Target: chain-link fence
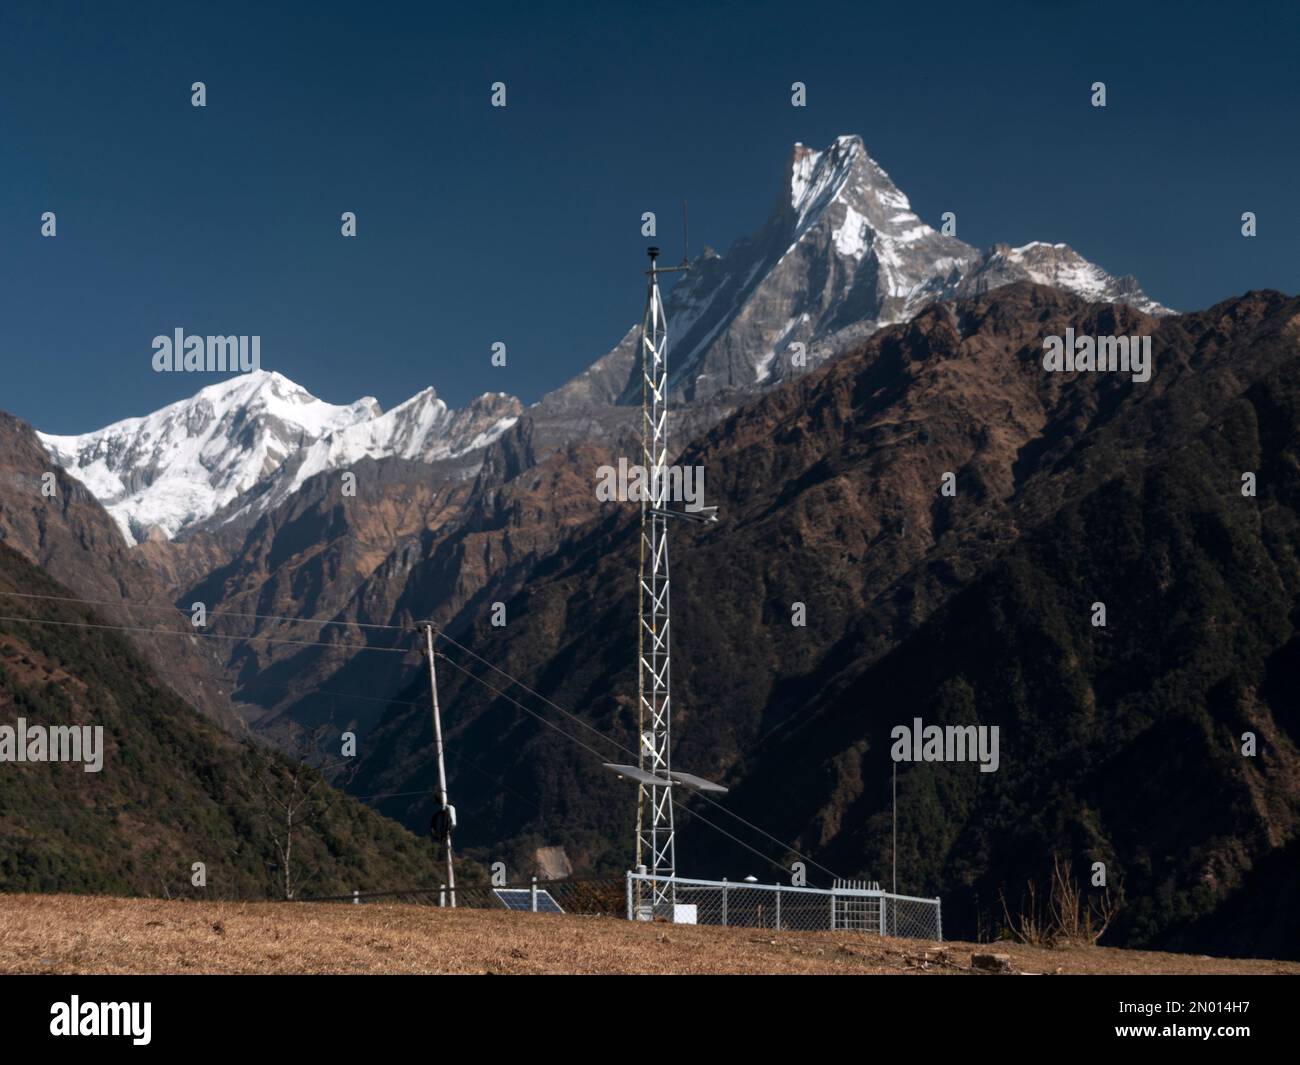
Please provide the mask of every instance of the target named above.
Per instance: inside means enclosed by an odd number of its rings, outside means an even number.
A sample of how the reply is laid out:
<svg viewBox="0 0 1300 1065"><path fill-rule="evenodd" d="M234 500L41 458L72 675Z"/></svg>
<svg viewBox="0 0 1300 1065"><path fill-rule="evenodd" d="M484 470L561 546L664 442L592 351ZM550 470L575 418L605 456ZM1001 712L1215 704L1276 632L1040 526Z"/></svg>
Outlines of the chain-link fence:
<svg viewBox="0 0 1300 1065"><path fill-rule="evenodd" d="M395 903L464 908L616 916L634 920L658 919L688 924L798 931L859 931L906 938L942 940L941 900L899 895L871 887L840 884L830 889L679 878L654 878L647 874L627 873L625 878L595 878L524 882L499 886L481 884L459 885L453 893L443 886L302 899L306 902ZM669 901L657 908L652 905L656 883Z"/></svg>
<svg viewBox="0 0 1300 1065"><path fill-rule="evenodd" d="M525 912L584 914L599 914L622 917L625 913L625 885L622 877L534 881L497 886L480 884L458 885L453 892L444 886L375 892L355 892L351 895L306 898L299 900L306 902L347 902L359 904L409 904L478 909L503 909Z"/></svg>
<svg viewBox="0 0 1300 1065"><path fill-rule="evenodd" d="M839 886L829 889L678 878L654 878L647 874L628 873L626 884L626 915L629 920L661 920L687 924L748 927L801 931L861 931L906 938L942 940L941 900L898 895L875 888ZM656 895L669 901L654 906Z"/></svg>

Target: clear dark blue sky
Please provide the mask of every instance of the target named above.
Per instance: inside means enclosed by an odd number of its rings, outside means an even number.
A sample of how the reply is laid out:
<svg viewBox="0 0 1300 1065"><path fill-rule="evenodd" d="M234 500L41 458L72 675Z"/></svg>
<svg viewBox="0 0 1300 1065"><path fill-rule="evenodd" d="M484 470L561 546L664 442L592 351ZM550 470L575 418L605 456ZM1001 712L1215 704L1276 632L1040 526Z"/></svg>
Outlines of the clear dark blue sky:
<svg viewBox="0 0 1300 1065"><path fill-rule="evenodd" d="M773 203L793 141L823 146L840 133L858 133L928 222L953 209L968 243L1064 241L1114 273L1135 273L1154 298L1189 310L1255 287L1300 291L1300 18L1294 5L1109 4L639 3L482 5L483 11L446 11L438 4L274 4L6 3L0 14L0 406L51 432L83 431L190 394L212 378L150 371L151 337L182 325L188 332L261 334L264 362L334 403L372 393L389 407L430 383L455 405L484 390L505 390L531 401L604 353L641 313L642 211L657 210L666 255L679 256L678 202L689 197L693 245L725 246L759 227ZM1239 236L1241 211L1258 212L1260 237ZM343 210L359 214L358 239L338 235ZM1106 81L1109 107L1088 106L1092 81ZM809 107L790 107L791 81L807 82ZM490 84L507 82L508 108L489 107ZM38 235L44 210L57 211L59 236ZM508 343L508 368L489 366L490 345ZM190 107L190 84L207 84L207 109Z"/></svg>

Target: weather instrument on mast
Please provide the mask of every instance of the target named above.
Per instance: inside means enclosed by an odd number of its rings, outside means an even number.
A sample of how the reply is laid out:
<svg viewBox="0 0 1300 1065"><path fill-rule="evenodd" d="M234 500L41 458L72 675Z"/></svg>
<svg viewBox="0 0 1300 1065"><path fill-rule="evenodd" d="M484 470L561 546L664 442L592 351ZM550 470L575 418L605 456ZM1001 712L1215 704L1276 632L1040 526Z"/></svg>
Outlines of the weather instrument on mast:
<svg viewBox="0 0 1300 1065"><path fill-rule="evenodd" d="M692 775L671 771L670 587L668 549L668 519L679 518L696 522L716 522L716 506L692 513L668 507L668 383L666 319L659 287L659 274L689 271L689 263L667 269L657 266L658 248L650 246L647 296L641 335L642 398L641 463L650 488L641 495L640 562L638 580L638 766L606 763L607 767L638 784L636 866L649 872L650 899L641 899L642 881L637 881L636 913L640 917L673 919L675 912L675 836L673 789L678 784L723 793L726 788Z"/></svg>

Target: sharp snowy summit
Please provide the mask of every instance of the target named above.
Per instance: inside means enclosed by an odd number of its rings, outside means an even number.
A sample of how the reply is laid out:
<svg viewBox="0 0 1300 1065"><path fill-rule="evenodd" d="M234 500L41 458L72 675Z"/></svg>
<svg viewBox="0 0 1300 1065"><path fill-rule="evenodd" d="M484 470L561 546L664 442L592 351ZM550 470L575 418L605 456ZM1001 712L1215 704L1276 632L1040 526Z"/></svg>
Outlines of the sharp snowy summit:
<svg viewBox="0 0 1300 1065"><path fill-rule="evenodd" d="M677 400L706 400L721 395L762 391L837 353L883 327L905 321L936 300L968 296L1017 281L1031 281L1060 288L1097 302L1124 302L1154 315L1170 312L1147 296L1132 277L1116 278L1063 244L1032 243L1018 249L998 244L985 253L926 224L857 136L842 136L821 151L796 143L776 203L757 235L737 240L724 256L708 248L666 298L671 382ZM556 408L594 402L639 403L635 326L606 357L544 400ZM802 343L807 359L801 368L790 358Z"/></svg>
<svg viewBox="0 0 1300 1065"><path fill-rule="evenodd" d="M345 406L324 402L279 373L257 370L201 389L197 394L143 417L124 420L92 432L74 436L38 435L55 462L84 483L112 515L130 543L156 536L169 539L199 526L219 513L223 524L276 505L318 472L347 468L363 458L398 458L426 462L457 457L484 447L515 423L521 409L518 401L502 394L487 394L454 412L429 388L385 414L375 398L365 397Z"/></svg>

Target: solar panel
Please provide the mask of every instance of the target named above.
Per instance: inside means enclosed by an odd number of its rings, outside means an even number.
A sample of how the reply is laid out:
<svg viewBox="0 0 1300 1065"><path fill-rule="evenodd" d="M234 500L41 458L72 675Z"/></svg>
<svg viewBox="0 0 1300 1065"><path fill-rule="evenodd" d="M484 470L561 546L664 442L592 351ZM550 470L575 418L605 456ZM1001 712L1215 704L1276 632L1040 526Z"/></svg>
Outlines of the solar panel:
<svg viewBox="0 0 1300 1065"><path fill-rule="evenodd" d="M603 763L606 767L612 769L621 776L635 781L641 784L662 787L672 786L671 780L648 773L634 766L612 763Z"/></svg>
<svg viewBox="0 0 1300 1065"><path fill-rule="evenodd" d="M721 793L727 793L727 788L701 777L688 773L676 771L669 771L668 776L697 790Z"/></svg>
<svg viewBox="0 0 1300 1065"><path fill-rule="evenodd" d="M494 889L494 893L508 910L524 912L532 912L532 889L528 888L513 889L509 888ZM537 912L562 914L564 911L546 889L538 888L536 893L537 899Z"/></svg>

